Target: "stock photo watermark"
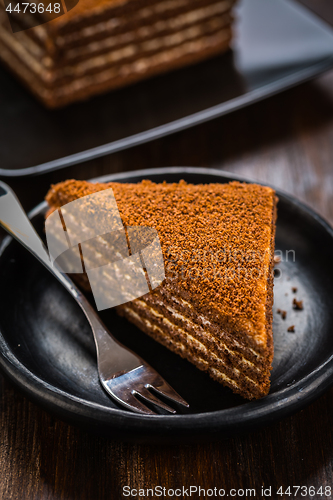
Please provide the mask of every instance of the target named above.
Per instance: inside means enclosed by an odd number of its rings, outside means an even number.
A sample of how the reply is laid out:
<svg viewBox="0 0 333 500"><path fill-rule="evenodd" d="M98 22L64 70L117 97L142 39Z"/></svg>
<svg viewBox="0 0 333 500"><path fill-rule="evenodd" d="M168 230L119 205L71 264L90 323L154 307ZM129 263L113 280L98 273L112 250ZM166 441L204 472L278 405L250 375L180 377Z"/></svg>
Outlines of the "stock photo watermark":
<svg viewBox="0 0 333 500"><path fill-rule="evenodd" d="M45 228L48 247L51 260L62 272L70 274L86 273L98 310L103 310L127 303L148 293L162 283L165 277L164 261L159 238L156 229L144 226L124 226L111 188L75 200L55 211L46 219Z"/></svg>
<svg viewBox="0 0 333 500"><path fill-rule="evenodd" d="M198 485L184 486L174 488L166 487L159 485L153 487L141 488L133 488L127 485L122 487L122 493L123 497L130 498L199 498L207 499L208 498L250 498L254 499L265 498L284 498L287 496L295 498L315 498L331 498L332 490L332 486L303 486L301 485L284 487L280 486L275 487L269 486L263 486L255 488L231 488L221 487L205 488Z"/></svg>
<svg viewBox="0 0 333 500"><path fill-rule="evenodd" d="M31 2L11 0L4 0L5 10L9 24L13 33L24 31L31 28L42 25L48 22L65 15L79 3L79 0L47 0Z"/></svg>
<svg viewBox="0 0 333 500"><path fill-rule="evenodd" d="M270 250L262 251L250 249L248 250L236 249L230 246L226 245L215 251L209 250L194 249L189 253L177 248L176 246L167 248L165 262L167 275L179 280L199 280L197 279L212 281L219 280L226 284L237 279L252 280L252 281L260 279L266 275L266 270L271 258ZM292 249L286 250L275 250L274 259L275 266L272 272L274 279L280 279L282 276L282 268L277 266L282 263L296 262L296 252Z"/></svg>

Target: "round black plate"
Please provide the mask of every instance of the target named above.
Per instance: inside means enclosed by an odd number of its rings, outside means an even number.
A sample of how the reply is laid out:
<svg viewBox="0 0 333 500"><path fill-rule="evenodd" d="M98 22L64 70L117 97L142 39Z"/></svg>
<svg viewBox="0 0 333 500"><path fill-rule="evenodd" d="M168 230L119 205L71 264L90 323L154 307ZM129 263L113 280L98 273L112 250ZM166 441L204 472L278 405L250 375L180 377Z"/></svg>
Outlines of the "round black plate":
<svg viewBox="0 0 333 500"><path fill-rule="evenodd" d="M98 381L94 343L88 324L76 303L46 269L15 241L8 238L2 246L0 253L0 365L4 373L28 396L51 412L66 420L115 438L151 442L210 439L229 436L236 432L245 431L270 423L301 409L325 391L333 381L333 339L332 335L333 313L333 231L319 216L293 198L278 192L279 197L276 248L282 256L275 281L274 326L275 355L273 365L270 395L258 401L247 402L212 380L189 363L167 350L110 310L101 314L103 320L114 335L149 362L190 404L190 414L143 416L122 410L105 394ZM213 170L190 168L165 168L105 176L102 181L136 182L148 178L156 182L185 180L192 183L228 182L233 179L244 180ZM39 232L43 235L43 216L46 206L43 202L31 214L32 221ZM292 310L293 297L303 301L303 311ZM276 312L277 308L288 311L284 321ZM295 333L288 333L286 328L295 324ZM292 287L297 287L297 293L292 293Z"/></svg>

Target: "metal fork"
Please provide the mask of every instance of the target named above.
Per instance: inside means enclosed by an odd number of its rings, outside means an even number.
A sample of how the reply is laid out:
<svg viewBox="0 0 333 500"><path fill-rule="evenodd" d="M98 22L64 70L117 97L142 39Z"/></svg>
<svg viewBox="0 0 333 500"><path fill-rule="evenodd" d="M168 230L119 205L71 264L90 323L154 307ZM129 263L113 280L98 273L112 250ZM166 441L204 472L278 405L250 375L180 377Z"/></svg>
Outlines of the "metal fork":
<svg viewBox="0 0 333 500"><path fill-rule="evenodd" d="M70 293L82 309L91 327L94 337L96 346L98 371L101 384L107 393L119 403L129 410L142 414L153 415L157 414L144 403L150 404L171 413L177 412L158 397L160 395L171 402L187 407L189 406L186 402L156 371L141 358L116 340L103 324L94 310L85 297L66 274L62 274L57 267L51 264L48 252L32 225L13 191L4 183L0 181L0 225L36 257L62 284Z"/></svg>

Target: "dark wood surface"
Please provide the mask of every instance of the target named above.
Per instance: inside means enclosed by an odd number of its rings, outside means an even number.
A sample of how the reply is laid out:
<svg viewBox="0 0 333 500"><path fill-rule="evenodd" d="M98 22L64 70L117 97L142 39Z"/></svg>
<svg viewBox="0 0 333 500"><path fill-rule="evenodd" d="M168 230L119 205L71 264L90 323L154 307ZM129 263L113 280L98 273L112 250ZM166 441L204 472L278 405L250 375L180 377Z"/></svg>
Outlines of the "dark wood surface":
<svg viewBox="0 0 333 500"><path fill-rule="evenodd" d="M333 486L333 388L307 408L293 416L257 432L223 441L197 445L165 446L138 445L115 442L96 437L58 420L31 403L7 382L0 377L0 500L44 499L59 500L97 500L125 498L121 495L123 486L128 485L132 488L152 488L158 485L172 489L196 485L206 489L215 487L225 489L256 488L256 498L262 498L261 487L272 487L272 498L294 498L287 495L279 496L273 493L282 485L284 490L289 486ZM7 181L19 196L27 211L43 198L50 184L68 178L84 179L108 173L151 167L174 165L187 165L212 167L239 174L251 179L266 182L303 200L333 224L333 71L325 76L245 109L185 132L87 164L25 180ZM312 496L308 493L304 498L333 498L318 494Z"/></svg>

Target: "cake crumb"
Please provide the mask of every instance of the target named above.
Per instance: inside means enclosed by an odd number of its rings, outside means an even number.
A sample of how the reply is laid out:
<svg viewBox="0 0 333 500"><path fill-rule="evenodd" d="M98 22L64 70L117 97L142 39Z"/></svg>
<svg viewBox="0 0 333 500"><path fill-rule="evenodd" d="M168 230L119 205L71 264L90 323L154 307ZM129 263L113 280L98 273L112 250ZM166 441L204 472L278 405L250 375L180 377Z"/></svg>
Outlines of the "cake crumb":
<svg viewBox="0 0 333 500"><path fill-rule="evenodd" d="M297 299L295 297L293 300L293 308L296 310L303 310L303 301L299 300L295 300Z"/></svg>
<svg viewBox="0 0 333 500"><path fill-rule="evenodd" d="M288 327L287 331L293 333L295 332L295 327L296 326L292 325Z"/></svg>
<svg viewBox="0 0 333 500"><path fill-rule="evenodd" d="M287 315L287 312L283 310L279 309L277 309L277 313L280 314L281 314L282 319L285 319Z"/></svg>
<svg viewBox="0 0 333 500"><path fill-rule="evenodd" d="M276 255L274 257L274 264L277 264L281 262L281 257Z"/></svg>
<svg viewBox="0 0 333 500"><path fill-rule="evenodd" d="M297 287L292 287L292 291L293 293L297 293L297 289L298 291Z"/></svg>

